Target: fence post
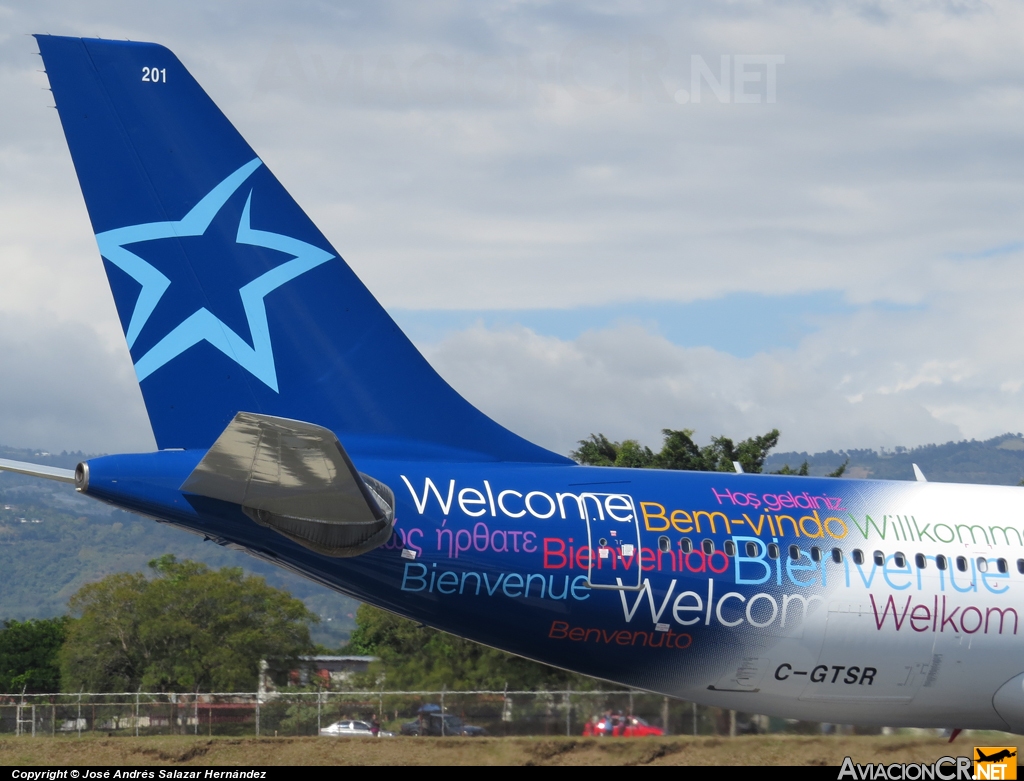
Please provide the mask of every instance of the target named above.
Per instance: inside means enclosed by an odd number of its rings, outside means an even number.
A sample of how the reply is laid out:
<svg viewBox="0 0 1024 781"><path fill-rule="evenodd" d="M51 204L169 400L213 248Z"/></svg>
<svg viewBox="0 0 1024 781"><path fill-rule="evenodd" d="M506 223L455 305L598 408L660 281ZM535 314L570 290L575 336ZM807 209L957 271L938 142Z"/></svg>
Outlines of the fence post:
<svg viewBox="0 0 1024 781"><path fill-rule="evenodd" d="M78 737L81 738L81 701L82 691L80 688L80 692L78 696L78 700L77 715L76 724L78 733Z"/></svg>
<svg viewBox="0 0 1024 781"><path fill-rule="evenodd" d="M696 737L698 733L697 722L697 706L696 702L692 702L692 718L693 732L693 736Z"/></svg>
<svg viewBox="0 0 1024 781"><path fill-rule="evenodd" d="M256 696L255 719L255 735L258 737L260 734L260 698L258 692Z"/></svg>
<svg viewBox="0 0 1024 781"><path fill-rule="evenodd" d="M445 736L445 730L446 728L444 716L445 716L445 702L446 684L443 684L441 694L441 737Z"/></svg>
<svg viewBox="0 0 1024 781"><path fill-rule="evenodd" d="M198 733L198 726L199 722L198 711L198 700L199 694L198 687L195 693L194 715L195 723L194 730L194 734L197 735Z"/></svg>
<svg viewBox="0 0 1024 781"><path fill-rule="evenodd" d="M36 707L34 703L31 707L32 729L31 736L34 738L36 735Z"/></svg>
<svg viewBox="0 0 1024 781"><path fill-rule="evenodd" d="M566 692L564 693L566 710L566 733L567 737L571 735L571 688L567 688Z"/></svg>
<svg viewBox="0 0 1024 781"><path fill-rule="evenodd" d="M317 699L317 735L319 737L322 726L321 721L321 709L322 693L322 689L318 684Z"/></svg>
<svg viewBox="0 0 1024 781"><path fill-rule="evenodd" d="M139 735L139 718L141 683L136 693L135 702L134 725L134 733L137 738Z"/></svg>

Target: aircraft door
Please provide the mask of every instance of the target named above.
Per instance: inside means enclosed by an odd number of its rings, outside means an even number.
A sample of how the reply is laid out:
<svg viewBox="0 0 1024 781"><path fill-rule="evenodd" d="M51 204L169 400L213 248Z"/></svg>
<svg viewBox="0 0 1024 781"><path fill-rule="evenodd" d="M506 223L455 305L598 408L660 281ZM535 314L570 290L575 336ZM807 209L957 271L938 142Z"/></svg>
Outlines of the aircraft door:
<svg viewBox="0 0 1024 781"><path fill-rule="evenodd" d="M633 499L629 494L609 493L584 493L581 497L586 519L590 554L588 561L588 580L591 588L638 590L642 587L642 578L639 519Z"/></svg>

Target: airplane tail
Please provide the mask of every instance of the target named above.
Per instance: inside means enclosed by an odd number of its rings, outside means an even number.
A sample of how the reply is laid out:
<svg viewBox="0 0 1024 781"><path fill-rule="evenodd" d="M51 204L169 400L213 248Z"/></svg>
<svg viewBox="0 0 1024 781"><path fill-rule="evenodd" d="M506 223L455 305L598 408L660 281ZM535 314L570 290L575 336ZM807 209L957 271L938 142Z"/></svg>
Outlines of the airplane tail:
<svg viewBox="0 0 1024 781"><path fill-rule="evenodd" d="M537 446L501 427L467 402L436 373L170 50L154 44L38 35L37 40L159 448L209 448L240 410L309 422L334 430L350 452L367 455L564 463L567 459Z"/></svg>

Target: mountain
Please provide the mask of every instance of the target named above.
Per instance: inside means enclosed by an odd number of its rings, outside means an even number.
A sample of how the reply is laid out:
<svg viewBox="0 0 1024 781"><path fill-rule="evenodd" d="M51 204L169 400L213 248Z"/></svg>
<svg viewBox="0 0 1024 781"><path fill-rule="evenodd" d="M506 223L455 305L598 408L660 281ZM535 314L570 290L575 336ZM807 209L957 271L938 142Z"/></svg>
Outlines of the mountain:
<svg viewBox="0 0 1024 781"><path fill-rule="evenodd" d="M70 485L40 480L9 473L0 473L0 572L4 577L0 589L0 619L46 618L66 613L68 598L83 585L113 573L127 571L148 571L147 562L169 552L181 559L199 560L213 567L233 566L263 577L270 585L289 591L322 619L311 630L314 641L334 649L345 643L352 628L358 602L284 570L237 551L226 549L175 527L122 511L76 493ZM69 468L90 457L81 453L51 453L0 447L0 457Z"/></svg>
<svg viewBox="0 0 1024 781"><path fill-rule="evenodd" d="M849 458L846 477L898 480L914 480L912 464L916 463L930 482L977 483L1003 485L1019 485L1024 477L1024 435L1008 433L984 441L968 440L920 446L910 449L898 447L892 450L845 450L816 453L796 452L773 453L767 459L764 472L777 471L787 464L795 470L806 460L811 475L823 475L834 470Z"/></svg>

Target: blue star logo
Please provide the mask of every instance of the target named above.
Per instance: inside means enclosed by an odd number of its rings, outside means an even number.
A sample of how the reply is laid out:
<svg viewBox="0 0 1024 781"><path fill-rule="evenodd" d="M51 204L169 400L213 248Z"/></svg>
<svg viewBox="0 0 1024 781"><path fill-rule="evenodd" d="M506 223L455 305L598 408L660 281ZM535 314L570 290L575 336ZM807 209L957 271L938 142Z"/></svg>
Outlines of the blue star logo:
<svg viewBox="0 0 1024 781"><path fill-rule="evenodd" d="M275 391L279 392L273 352L264 298L270 293L288 282L335 257L322 249L293 237L252 228L250 218L252 194L250 189L237 229L236 244L270 249L289 255L291 259L272 268L238 289L252 340L252 346L205 307L199 308L170 331L134 363L139 382L195 345L205 340ZM159 270L126 246L153 240L202 236L229 199L263 163L257 158L242 166L217 185L180 220L144 223L106 231L96 235L101 255L134 279L141 287L125 333L129 349L133 347L172 282Z"/></svg>

